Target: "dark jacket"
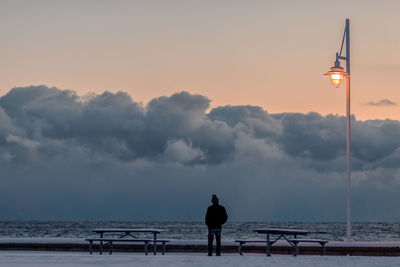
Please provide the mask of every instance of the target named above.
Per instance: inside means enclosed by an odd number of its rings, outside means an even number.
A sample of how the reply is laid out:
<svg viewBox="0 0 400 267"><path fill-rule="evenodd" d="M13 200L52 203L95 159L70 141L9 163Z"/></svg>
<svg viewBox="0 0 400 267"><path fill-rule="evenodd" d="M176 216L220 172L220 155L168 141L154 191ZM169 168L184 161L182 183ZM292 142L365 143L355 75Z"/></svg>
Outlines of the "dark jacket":
<svg viewBox="0 0 400 267"><path fill-rule="evenodd" d="M210 228L221 228L224 223L226 222L228 217L226 211L224 207L218 204L214 204L210 206L209 206L206 213L205 222L209 229Z"/></svg>

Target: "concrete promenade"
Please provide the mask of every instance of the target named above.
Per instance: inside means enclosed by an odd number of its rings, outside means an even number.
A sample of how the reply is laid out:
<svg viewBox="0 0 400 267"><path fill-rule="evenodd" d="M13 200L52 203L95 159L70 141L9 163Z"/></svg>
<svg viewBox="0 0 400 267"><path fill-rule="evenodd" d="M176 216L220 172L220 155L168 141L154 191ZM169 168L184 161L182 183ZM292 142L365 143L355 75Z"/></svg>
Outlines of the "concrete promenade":
<svg viewBox="0 0 400 267"><path fill-rule="evenodd" d="M17 251L88 251L88 242L85 242L84 239L68 238L0 238L0 250ZM400 256L400 242L353 242L331 241L326 245L326 255L373 256ZM183 253L181 252L196 253L207 253L207 240L172 240L166 247L166 252ZM135 244L113 244L113 252L143 252L143 245ZM278 241L271 249L271 254L293 254L293 248L285 241ZM320 246L316 244L301 244L299 250L299 255L319 255L322 251ZM258 253L265 253L265 245L258 244L253 244L245 245L242 250L243 254ZM238 247L237 243L227 240L222 243L222 249L223 253L237 253ZM98 246L94 246L95 254L98 250ZM107 253L107 246L105 250Z"/></svg>

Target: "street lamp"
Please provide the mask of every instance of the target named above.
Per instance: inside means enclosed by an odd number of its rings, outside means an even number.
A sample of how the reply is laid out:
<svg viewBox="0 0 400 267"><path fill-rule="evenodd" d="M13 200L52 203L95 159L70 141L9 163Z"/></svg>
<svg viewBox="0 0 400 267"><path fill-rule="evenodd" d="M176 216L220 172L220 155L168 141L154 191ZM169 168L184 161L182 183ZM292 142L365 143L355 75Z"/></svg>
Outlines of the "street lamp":
<svg viewBox="0 0 400 267"><path fill-rule="evenodd" d="M334 67L331 67L330 71L329 71L323 75L331 78L331 83L332 83L334 87L338 88L342 83L344 77L350 77L350 75L346 72L344 72L344 70L341 66L340 68L339 55L340 54L336 53L336 59Z"/></svg>
<svg viewBox="0 0 400 267"><path fill-rule="evenodd" d="M346 24L341 46L340 52L336 54L336 60L334 66L326 73L323 75L330 77L332 83L335 87L339 87L342 82L344 77L346 77L346 119L347 123L346 128L346 190L347 214L346 218L347 223L346 236L347 241L353 240L351 238L351 210L350 187L350 27L349 29L350 23L349 19L346 19ZM340 65L340 60L344 60L346 63L346 72ZM342 56L343 46L346 39L346 56Z"/></svg>

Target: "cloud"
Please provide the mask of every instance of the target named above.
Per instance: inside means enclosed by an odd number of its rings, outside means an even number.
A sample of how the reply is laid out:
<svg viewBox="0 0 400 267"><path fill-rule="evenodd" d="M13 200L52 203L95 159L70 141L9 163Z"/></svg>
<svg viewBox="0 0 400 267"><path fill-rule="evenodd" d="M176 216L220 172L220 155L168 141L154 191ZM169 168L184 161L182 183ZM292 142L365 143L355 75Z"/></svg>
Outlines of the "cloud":
<svg viewBox="0 0 400 267"><path fill-rule="evenodd" d="M167 161L177 162L181 163L198 162L203 160L204 158L204 154L200 149L192 147L192 143L187 143L186 141L182 140L179 140L175 141L169 141L166 148L164 152L165 157Z"/></svg>
<svg viewBox="0 0 400 267"><path fill-rule="evenodd" d="M25 147L33 149L39 146L39 142L30 140L28 139L22 138L11 134L6 137L6 141L10 143L16 143L25 146Z"/></svg>
<svg viewBox="0 0 400 267"><path fill-rule="evenodd" d="M383 99L375 102L372 101L365 104L365 105L376 106L396 106L397 104L397 103L387 99Z"/></svg>
<svg viewBox="0 0 400 267"><path fill-rule="evenodd" d="M0 194L0 219L115 219L156 220L202 220L204 207L208 205L209 195L217 192L228 209L233 220L342 220L344 208L337 204L344 200L345 141L346 117L331 115L323 116L317 113L289 113L271 114L257 106L223 106L211 109L208 113L210 100L204 96L181 92L152 99L147 105L136 102L125 92L95 94L82 98L73 91L43 86L16 87L0 98L0 167L2 171ZM399 220L400 213L395 206L386 211L386 201L400 201L396 190L400 190L400 122L387 120L358 121L352 116L352 172L355 203L354 210L364 210L354 216L360 220L373 220L368 210L363 208L368 203L380 208L379 215L376 219ZM367 200L361 196L370 194L374 197ZM380 192L370 192L378 187ZM331 207L327 212L326 205Z"/></svg>

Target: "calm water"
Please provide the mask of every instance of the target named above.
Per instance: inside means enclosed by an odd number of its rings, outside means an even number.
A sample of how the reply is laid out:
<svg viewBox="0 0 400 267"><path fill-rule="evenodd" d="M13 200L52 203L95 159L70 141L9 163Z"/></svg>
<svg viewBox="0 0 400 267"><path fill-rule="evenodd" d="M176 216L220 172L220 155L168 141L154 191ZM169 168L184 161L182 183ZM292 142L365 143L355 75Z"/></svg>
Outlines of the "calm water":
<svg viewBox="0 0 400 267"><path fill-rule="evenodd" d="M21 237L28 238L46 238L50 237L69 238L83 238L96 235L90 231L95 228L160 228L166 230L159 237L174 239L205 239L207 230L203 222L134 222L120 221L116 222L108 221L101 222L85 221L50 222L42 221L15 222L11 221L0 222L0 238L10 237L15 238ZM343 240L345 236L346 227L345 223L313 223L291 222L270 222L266 223L258 222L228 222L223 229L223 239L251 238L260 238L252 229L269 227L274 228L287 228L304 229L310 231L309 238L324 238L330 240ZM400 241L400 223L353 223L353 238L358 241Z"/></svg>

